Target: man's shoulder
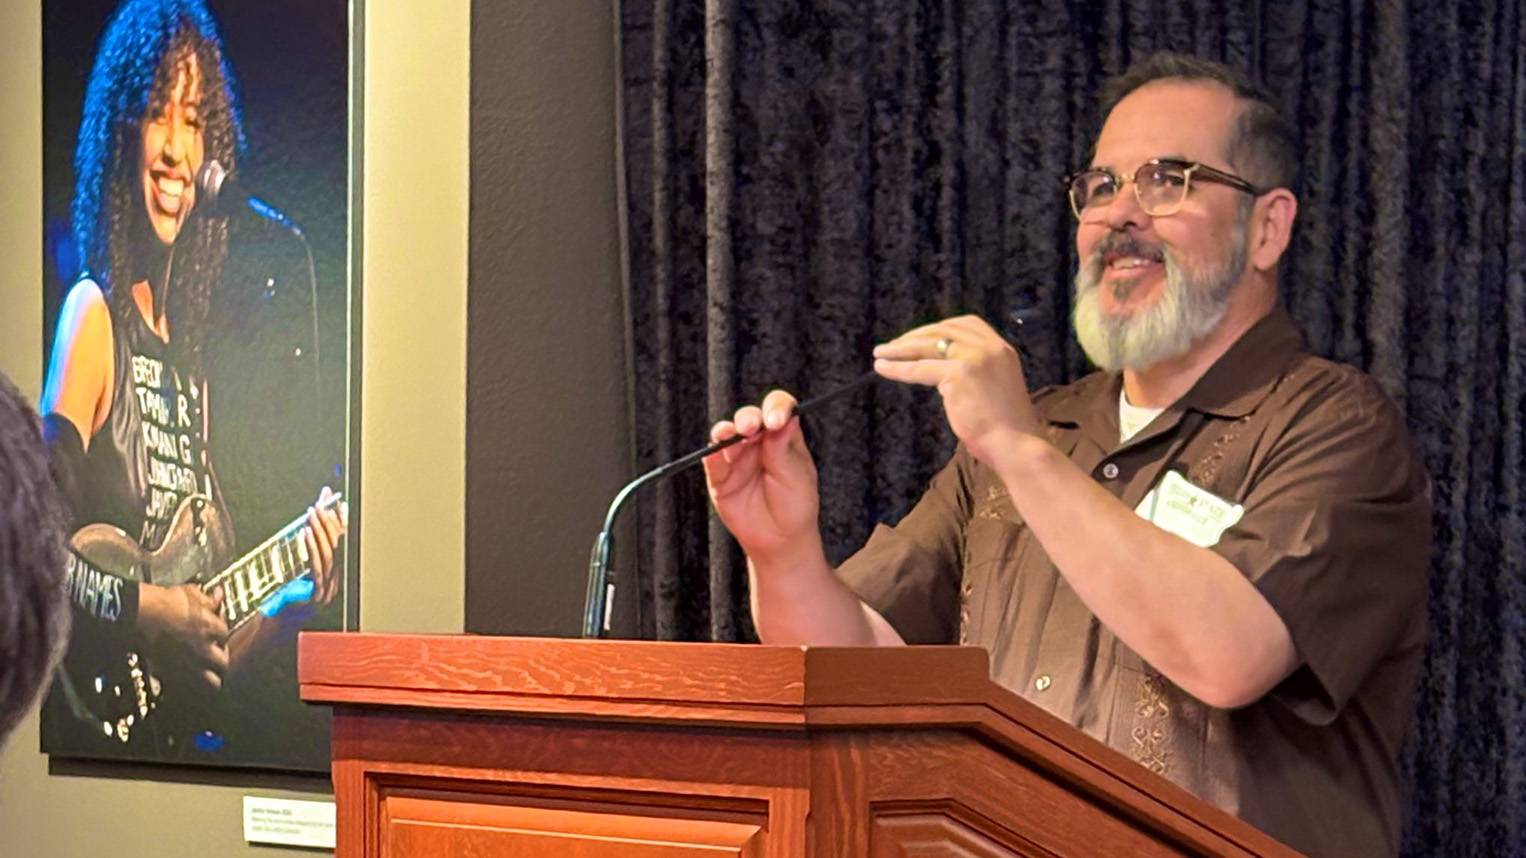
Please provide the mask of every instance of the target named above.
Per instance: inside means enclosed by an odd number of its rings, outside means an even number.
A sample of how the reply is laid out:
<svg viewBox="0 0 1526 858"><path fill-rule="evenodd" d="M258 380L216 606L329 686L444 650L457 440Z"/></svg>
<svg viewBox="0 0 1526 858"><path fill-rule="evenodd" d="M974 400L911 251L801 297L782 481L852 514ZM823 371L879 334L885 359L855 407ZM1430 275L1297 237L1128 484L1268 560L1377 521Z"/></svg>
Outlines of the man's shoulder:
<svg viewBox="0 0 1526 858"><path fill-rule="evenodd" d="M1274 388L1266 404L1288 419L1321 418L1339 423L1369 423L1375 421L1389 422L1402 429L1404 419L1396 404L1375 378L1357 367L1306 353L1301 353L1292 360Z"/></svg>
<svg viewBox="0 0 1526 858"><path fill-rule="evenodd" d="M1270 460L1292 461L1315 456L1329 467L1338 462L1354 484L1385 483L1392 477L1404 474L1414 492L1422 492L1427 481L1421 452L1410 433L1404 413L1375 377L1353 366L1310 355L1299 355L1286 369L1275 388L1259 408L1262 430L1255 434L1265 442Z"/></svg>

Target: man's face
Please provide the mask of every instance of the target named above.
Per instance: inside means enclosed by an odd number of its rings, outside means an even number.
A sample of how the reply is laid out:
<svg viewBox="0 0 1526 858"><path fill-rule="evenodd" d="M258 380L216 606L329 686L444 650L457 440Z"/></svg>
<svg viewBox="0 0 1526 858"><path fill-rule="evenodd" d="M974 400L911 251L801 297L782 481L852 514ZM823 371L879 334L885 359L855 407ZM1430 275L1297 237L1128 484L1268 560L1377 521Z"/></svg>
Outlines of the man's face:
<svg viewBox="0 0 1526 858"><path fill-rule="evenodd" d="M1153 217L1141 209L1131 179L1106 203L1084 209L1076 237L1080 266L1076 279L1075 331L1090 360L1105 370L1140 369L1182 354L1220 323L1246 262L1247 194L1218 184L1193 182L1182 206L1172 214ZM1141 165L1154 158L1178 158L1233 172L1223 153L1238 110L1232 92L1206 82L1155 81L1126 96L1109 115L1097 143L1093 165L1130 178Z"/></svg>
<svg viewBox="0 0 1526 858"><path fill-rule="evenodd" d="M142 124L141 177L147 216L156 236L166 244L172 243L195 202L194 180L204 158L204 140L200 113L201 99L201 80L195 54L189 54L175 68L173 85L164 104L151 104Z"/></svg>

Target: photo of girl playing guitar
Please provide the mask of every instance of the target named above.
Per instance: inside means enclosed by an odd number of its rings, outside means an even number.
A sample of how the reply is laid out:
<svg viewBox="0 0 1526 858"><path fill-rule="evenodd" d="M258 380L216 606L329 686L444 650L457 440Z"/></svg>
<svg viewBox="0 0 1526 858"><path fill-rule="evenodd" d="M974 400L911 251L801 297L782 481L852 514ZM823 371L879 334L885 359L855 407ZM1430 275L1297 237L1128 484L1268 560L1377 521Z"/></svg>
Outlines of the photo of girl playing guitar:
<svg viewBox="0 0 1526 858"><path fill-rule="evenodd" d="M71 222L80 268L60 307L40 406L51 460L71 521L67 570L75 632L44 715L44 749L54 753L178 762L220 762L228 741L215 719L224 683L260 655L267 639L295 628L289 619L327 607L340 591L348 505L333 490L314 481L306 510L295 504L284 512L290 523L269 533L237 533L217 465L219 420L250 420L248 413L222 414L216 406L226 403L213 363L215 315L237 306L230 249L238 234L234 213L204 201L198 179L209 162L232 174L245 156L241 113L215 21L199 0L126 0L106 25L88 83L75 153ZM302 359L303 343L288 351Z"/></svg>

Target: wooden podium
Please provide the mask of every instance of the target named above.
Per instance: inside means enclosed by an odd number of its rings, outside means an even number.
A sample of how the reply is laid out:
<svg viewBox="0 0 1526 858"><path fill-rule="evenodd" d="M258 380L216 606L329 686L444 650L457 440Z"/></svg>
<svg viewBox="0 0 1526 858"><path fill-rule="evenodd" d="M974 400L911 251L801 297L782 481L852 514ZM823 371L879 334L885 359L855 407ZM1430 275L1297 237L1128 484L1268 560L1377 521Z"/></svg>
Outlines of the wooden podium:
<svg viewBox="0 0 1526 858"><path fill-rule="evenodd" d="M1228 813L1218 810L989 681L985 651L958 647L858 649L348 633L303 633L298 657L302 699L334 707L332 753L340 858L455 856L689 858L843 858L847 856L1020 856L1295 855L1291 850Z"/></svg>

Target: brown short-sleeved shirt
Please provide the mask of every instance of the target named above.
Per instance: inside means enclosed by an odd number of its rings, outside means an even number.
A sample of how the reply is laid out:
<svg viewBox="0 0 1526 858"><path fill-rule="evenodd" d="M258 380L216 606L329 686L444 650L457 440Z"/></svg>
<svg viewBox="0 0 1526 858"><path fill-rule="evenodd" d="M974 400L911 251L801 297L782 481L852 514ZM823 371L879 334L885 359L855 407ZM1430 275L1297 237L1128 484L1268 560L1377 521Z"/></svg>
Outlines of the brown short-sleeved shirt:
<svg viewBox="0 0 1526 858"><path fill-rule="evenodd" d="M1264 698L1238 710L1215 709L1186 694L1120 642L1081 601L1024 524L999 478L961 448L898 526L877 528L867 545L839 568L841 577L911 643L969 643L990 651L993 677L1008 688L1177 783L1310 855L1396 855L1401 811L1399 757L1426 638L1426 582L1431 523L1427 481L1398 411L1369 376L1303 353L1299 333L1280 309L1253 326L1185 395L1129 441L1119 444L1119 375L1098 373L1034 397L1052 443L1132 509L1169 470L1245 511L1212 547L1248 577L1283 619L1298 651L1299 668Z"/></svg>

